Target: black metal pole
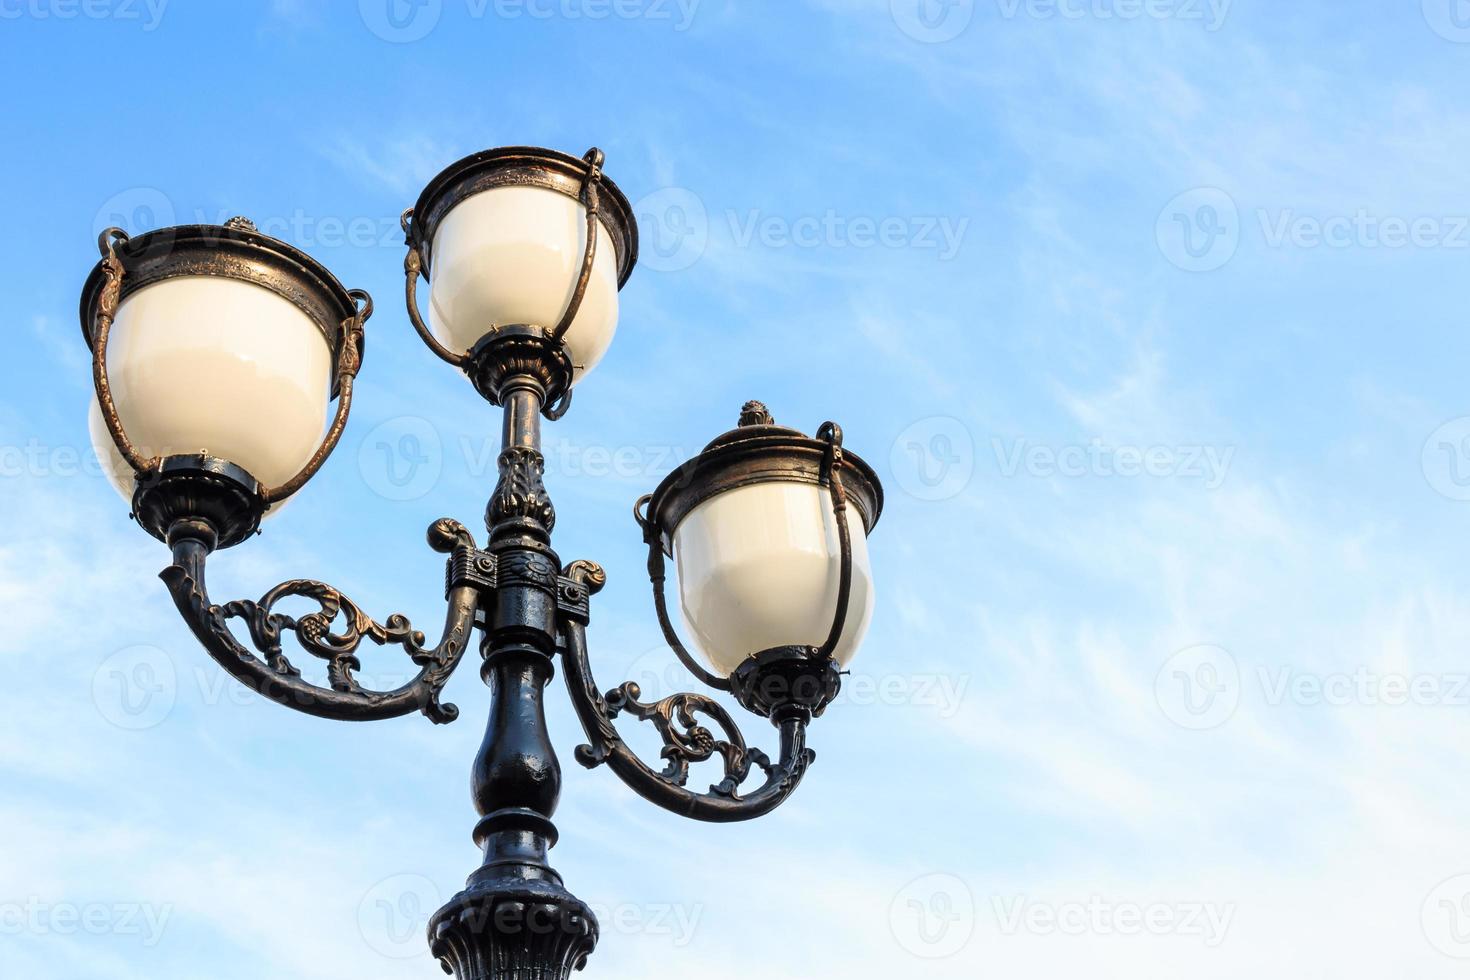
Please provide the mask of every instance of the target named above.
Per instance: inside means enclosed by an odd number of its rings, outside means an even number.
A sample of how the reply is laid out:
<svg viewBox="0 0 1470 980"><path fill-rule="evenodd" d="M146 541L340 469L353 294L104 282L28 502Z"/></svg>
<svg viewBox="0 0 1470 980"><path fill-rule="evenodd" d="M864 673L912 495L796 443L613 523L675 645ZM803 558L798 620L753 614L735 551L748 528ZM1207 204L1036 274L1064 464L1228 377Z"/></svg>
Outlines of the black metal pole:
<svg viewBox="0 0 1470 980"><path fill-rule="evenodd" d="M483 852L483 864L469 878L466 886L428 924L431 951L461 980L563 980L583 964L597 941L598 925L590 909L567 890L546 856L558 836L552 821L561 786L561 771L546 728L542 692L552 677L557 633L556 590L560 564L549 543L556 515L543 485L544 459L540 451L540 411L548 392L534 373L499 376L497 397L504 410L503 448L499 458L499 480L487 508L488 552L494 555L497 581L492 600L484 606L481 674L492 694L485 737L472 770L472 796L480 818L473 835Z"/></svg>

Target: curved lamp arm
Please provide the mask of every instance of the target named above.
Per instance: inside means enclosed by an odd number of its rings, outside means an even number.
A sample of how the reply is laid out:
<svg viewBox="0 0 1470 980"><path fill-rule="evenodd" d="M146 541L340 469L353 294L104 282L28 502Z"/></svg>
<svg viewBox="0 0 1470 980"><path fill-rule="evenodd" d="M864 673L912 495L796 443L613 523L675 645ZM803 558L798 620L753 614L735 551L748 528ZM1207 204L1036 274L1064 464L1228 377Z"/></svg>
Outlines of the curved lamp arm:
<svg viewBox="0 0 1470 980"><path fill-rule="evenodd" d="M477 607L477 592L469 585L450 590L444 634L436 647L425 649L423 633L413 629L406 617L394 613L381 625L333 587L313 580L290 580L269 590L259 601L239 600L217 605L210 600L205 582L205 563L213 544L213 532L204 524L181 521L168 534L174 562L160 573L188 625L209 654L231 675L270 700L305 713L337 720L365 721L384 719L420 711L437 724L453 721L459 713L455 705L439 703L440 692L468 646ZM420 672L411 680L390 692L364 689L353 674L362 667L355 653L364 637L376 643L401 645ZM302 649L327 662L330 689L304 680L282 651L281 632L295 632ZM473 546L473 539L459 523L444 518L430 527L430 545L442 553ZM273 605L291 595L315 600L321 608L300 618L274 612ZM256 654L235 639L227 622L232 618L245 619ZM340 634L331 630L337 615L345 613L346 627Z"/></svg>
<svg viewBox="0 0 1470 980"><path fill-rule="evenodd" d="M335 375L337 409L323 441L313 455L291 479L282 485L263 490L263 502L269 504L285 499L300 490L318 471L337 446L345 427L351 409L354 381L361 367L365 324L372 314L373 304L370 295L362 289L348 291L357 308L353 316L347 318L339 327L338 354Z"/></svg>
<svg viewBox="0 0 1470 980"><path fill-rule="evenodd" d="M405 234L405 242L408 247L404 262L405 280L405 302L410 321L419 336L435 355L456 368L464 369L469 361L468 353L455 353L435 338L423 319L417 300L417 281L422 274L423 256L412 230L413 208L408 208L400 215L400 225Z"/></svg>
<svg viewBox="0 0 1470 980"><path fill-rule="evenodd" d="M634 518L642 530L648 547L647 569L652 587L656 616L666 642L684 667L701 682L714 689L729 692L731 688L729 680L714 674L702 667L688 651L679 636L668 614L665 592L666 570L659 530L642 512L652 497L651 493L639 498L633 509Z"/></svg>
<svg viewBox="0 0 1470 980"><path fill-rule="evenodd" d="M843 464L842 429L836 422L826 421L818 430L817 439L826 442L827 446L820 472L820 479L830 492L839 546L839 585L833 621L827 637L817 653L821 659L830 659L841 638L846 623L850 601L853 562L850 530L847 515L847 499L841 476Z"/></svg>
<svg viewBox="0 0 1470 980"><path fill-rule="evenodd" d="M158 467L160 460L158 456L145 456L137 450L124 431L112 393L107 364L107 354L110 331L119 306L124 268L116 253L116 246L129 240L127 232L112 226L99 234L98 246L103 258L102 267L105 279L97 310L92 348L92 378L102 417L115 446L128 466L138 475L149 473Z"/></svg>
<svg viewBox="0 0 1470 980"><path fill-rule="evenodd" d="M573 291L561 318L551 332L551 341L560 343L575 319L584 298L595 262L600 204L599 188L605 156L600 149L593 147L583 157L589 168L582 184L580 198L585 212L585 243L583 259Z"/></svg>
<svg viewBox="0 0 1470 980"><path fill-rule="evenodd" d="M569 619L562 624L562 652L568 692L590 743L577 748L576 760L588 769L606 763L621 780L650 802L686 817L713 822L734 822L762 816L781 804L796 788L816 754L804 744L810 713L798 707L772 717L780 735L780 758L774 763L762 750L749 747L726 709L705 695L681 693L650 703L641 702L638 685L628 682L602 696L591 673L584 623ZM661 754L668 764L661 772L651 768L623 742L612 721L623 712L654 723L666 745ZM710 759L719 754L724 766L724 778L704 794L686 789L690 764ZM563 574L595 594L606 580L600 566L581 561L570 564ZM744 795L739 788L757 767L766 775L764 783ZM725 737L720 740L694 717L697 711L714 721Z"/></svg>

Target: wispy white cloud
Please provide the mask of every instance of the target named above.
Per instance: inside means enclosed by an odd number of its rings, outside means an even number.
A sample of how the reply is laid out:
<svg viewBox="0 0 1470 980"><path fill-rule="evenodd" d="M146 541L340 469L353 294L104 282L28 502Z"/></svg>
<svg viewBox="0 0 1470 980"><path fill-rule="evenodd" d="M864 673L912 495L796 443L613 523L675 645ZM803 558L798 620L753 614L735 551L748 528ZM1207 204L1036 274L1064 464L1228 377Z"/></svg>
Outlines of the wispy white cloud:
<svg viewBox="0 0 1470 980"><path fill-rule="evenodd" d="M320 153L345 175L365 186L386 190L401 199L412 200L423 187L448 161L456 158L456 147L451 146L431 130L406 134L384 140L366 140L358 136L340 133L322 143Z"/></svg>

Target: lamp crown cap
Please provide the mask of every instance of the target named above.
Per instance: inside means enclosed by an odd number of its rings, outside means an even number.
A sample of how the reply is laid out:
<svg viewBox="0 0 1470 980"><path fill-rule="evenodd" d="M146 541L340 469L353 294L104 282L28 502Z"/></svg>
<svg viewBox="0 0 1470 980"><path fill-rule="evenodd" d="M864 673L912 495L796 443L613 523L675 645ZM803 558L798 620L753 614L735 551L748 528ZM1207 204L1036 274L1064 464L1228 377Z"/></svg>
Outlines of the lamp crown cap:
<svg viewBox="0 0 1470 980"><path fill-rule="evenodd" d="M257 232L258 230L254 222L246 217L237 215L232 217L225 221L224 227L236 230L250 232Z"/></svg>
<svg viewBox="0 0 1470 980"><path fill-rule="evenodd" d="M764 403L756 400L749 400L743 406L739 417L738 426L743 427L757 425L774 425L774 420Z"/></svg>

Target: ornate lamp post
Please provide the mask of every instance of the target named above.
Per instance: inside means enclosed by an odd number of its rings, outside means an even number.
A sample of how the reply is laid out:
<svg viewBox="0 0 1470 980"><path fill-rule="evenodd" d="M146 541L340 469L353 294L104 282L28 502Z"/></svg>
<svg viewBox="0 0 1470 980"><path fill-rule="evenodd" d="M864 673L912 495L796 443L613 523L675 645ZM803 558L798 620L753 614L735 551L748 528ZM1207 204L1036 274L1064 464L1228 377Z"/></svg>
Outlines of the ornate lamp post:
<svg viewBox="0 0 1470 980"><path fill-rule="evenodd" d="M575 758L589 768L605 764L641 796L678 814L707 821L738 821L767 813L791 794L813 759L805 730L838 693L841 673L866 629L873 602L866 539L882 509L882 490L871 468L843 448L841 428L827 422L814 438L775 424L761 403L747 402L735 429L717 438L636 504L659 621L673 652L699 680L773 722L780 740L776 759L747 744L731 716L709 696L684 692L648 704L632 682L603 693L592 676L586 638L590 599L606 581L601 567L585 559L563 563L550 546L556 512L544 486L539 421L563 416L575 385L606 351L617 322L618 292L637 261L637 227L626 198L601 172L603 155L594 149L581 159L545 149L516 147L488 150L457 162L431 181L404 218L407 313L424 342L504 412L499 477L486 509L485 547L459 522L442 518L428 528L429 545L447 556L445 628L433 646L399 614L377 623L333 586L300 578L277 585L256 601L214 602L205 587L207 557L252 536L272 507L298 491L330 455L346 424L372 302L363 291L345 289L319 262L237 218L223 225L165 228L133 238L109 228L80 302L97 395L91 430L140 526L170 547L173 561L161 574L182 616L207 652L232 676L281 705L326 718L365 722L419 711L438 724L458 717L439 695L477 630L492 704L472 783L482 864L428 925L430 950L460 979L563 978L584 965L598 938L597 921L548 863L561 778L544 717L542 697L557 658L587 738ZM357 678L361 641L400 646L420 671L394 691L368 690ZM614 722L623 713L654 723L665 745L661 770L647 765L622 741ZM679 641L664 598L666 554L677 562L681 605L704 664ZM282 650L285 632L326 666L327 688L306 680ZM724 777L704 793L687 788L690 765L719 756ZM320 608L299 618L274 610L288 596L313 600ZM429 323L418 312L419 276L431 284ZM237 619L249 646L231 631Z"/></svg>

